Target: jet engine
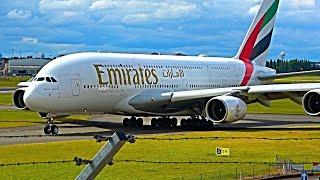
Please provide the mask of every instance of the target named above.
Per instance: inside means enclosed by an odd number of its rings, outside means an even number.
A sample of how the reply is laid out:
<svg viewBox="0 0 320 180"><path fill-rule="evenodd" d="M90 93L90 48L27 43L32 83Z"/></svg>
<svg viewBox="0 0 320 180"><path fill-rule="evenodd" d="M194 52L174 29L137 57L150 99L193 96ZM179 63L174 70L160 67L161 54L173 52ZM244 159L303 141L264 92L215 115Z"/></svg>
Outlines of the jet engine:
<svg viewBox="0 0 320 180"><path fill-rule="evenodd" d="M24 94L25 92L25 88L21 88L16 90L15 90L13 94L13 99L12 99L14 104L17 109L24 110L28 110L28 108L25 103L23 99Z"/></svg>
<svg viewBox="0 0 320 180"><path fill-rule="evenodd" d="M244 118L247 113L247 107L246 103L242 100L236 97L230 96L219 96L211 99L207 102L205 110L206 114L210 120L211 120L215 123L231 123L239 120L243 118Z"/></svg>
<svg viewBox="0 0 320 180"><path fill-rule="evenodd" d="M306 113L311 116L320 116L320 89L316 89L318 90L312 90L305 94L302 100L302 105Z"/></svg>

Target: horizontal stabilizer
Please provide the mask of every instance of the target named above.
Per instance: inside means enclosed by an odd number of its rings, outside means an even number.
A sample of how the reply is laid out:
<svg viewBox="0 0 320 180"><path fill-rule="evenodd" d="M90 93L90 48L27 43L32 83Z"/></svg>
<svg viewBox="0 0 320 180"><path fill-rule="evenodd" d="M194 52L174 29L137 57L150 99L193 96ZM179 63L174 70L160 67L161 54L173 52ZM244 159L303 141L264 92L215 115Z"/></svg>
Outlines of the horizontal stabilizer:
<svg viewBox="0 0 320 180"><path fill-rule="evenodd" d="M264 81L272 80L277 79L289 77L292 77L304 75L317 75L319 74L320 76L320 70L314 70L312 71L306 71L298 72L286 73L282 73L271 75L262 76L258 76L258 79Z"/></svg>

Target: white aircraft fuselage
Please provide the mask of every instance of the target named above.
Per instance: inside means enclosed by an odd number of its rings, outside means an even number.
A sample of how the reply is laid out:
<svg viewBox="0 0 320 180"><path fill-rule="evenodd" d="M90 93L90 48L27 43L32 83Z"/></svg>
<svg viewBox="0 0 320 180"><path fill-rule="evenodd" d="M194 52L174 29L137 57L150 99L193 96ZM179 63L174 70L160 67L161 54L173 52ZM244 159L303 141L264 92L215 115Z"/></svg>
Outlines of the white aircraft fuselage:
<svg viewBox="0 0 320 180"><path fill-rule="evenodd" d="M23 99L28 108L34 111L40 112L63 113L107 113L133 115L139 113L153 115L158 113L142 112L130 106L128 102L134 97L141 94L164 93L178 91L183 91L243 86L243 82L246 77L246 67L243 61L230 58L221 58L197 56L148 55L140 54L98 53L79 53L61 57L54 60L47 64L37 75L34 80L25 91ZM256 77L263 75L275 74L275 70L253 64L253 71L246 85L259 85L265 83ZM46 77L53 77L58 82L50 82L46 81Z"/></svg>

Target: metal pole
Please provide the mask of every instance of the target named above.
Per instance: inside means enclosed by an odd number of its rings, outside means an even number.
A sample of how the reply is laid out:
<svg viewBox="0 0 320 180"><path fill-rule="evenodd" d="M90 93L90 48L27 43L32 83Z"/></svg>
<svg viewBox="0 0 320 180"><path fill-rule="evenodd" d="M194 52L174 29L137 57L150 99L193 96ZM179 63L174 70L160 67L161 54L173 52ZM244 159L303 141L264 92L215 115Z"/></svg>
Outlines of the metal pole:
<svg viewBox="0 0 320 180"><path fill-rule="evenodd" d="M237 173L237 168L236 166L236 171L235 176L236 174L235 179L237 180L237 175L238 171Z"/></svg>
<svg viewBox="0 0 320 180"><path fill-rule="evenodd" d="M92 161L89 161L85 168L83 170L76 178L77 180L81 180L94 179L101 171L107 164L112 164L112 159L116 153L120 150L123 145L128 141L132 143L135 141L133 136L126 136L124 133L120 132L115 132L111 137L97 136L96 135L97 142L108 140L108 141L100 150L95 156Z"/></svg>
<svg viewBox="0 0 320 180"><path fill-rule="evenodd" d="M252 169L253 167L252 172L252 176L254 179L255 173L255 169L253 164Z"/></svg>

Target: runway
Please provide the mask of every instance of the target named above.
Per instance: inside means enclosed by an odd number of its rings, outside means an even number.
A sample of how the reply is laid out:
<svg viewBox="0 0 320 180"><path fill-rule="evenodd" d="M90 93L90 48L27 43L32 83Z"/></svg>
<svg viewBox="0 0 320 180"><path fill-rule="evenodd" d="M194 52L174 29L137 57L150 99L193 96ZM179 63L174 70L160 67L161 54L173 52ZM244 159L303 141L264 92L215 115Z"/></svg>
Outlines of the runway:
<svg viewBox="0 0 320 180"><path fill-rule="evenodd" d="M75 121L55 124L59 126L59 135L53 136L44 135L43 130L43 125L28 127L10 128L0 129L0 145L38 143L47 142L73 140L92 139L93 135L100 134L110 135L116 131L121 131L132 135L155 134L186 132L179 127L174 129L160 130L154 130L150 129L150 118L145 118L145 122L146 126L142 129L138 129L124 128L122 125L123 116L105 115L94 115L90 121ZM250 129L265 130L277 129L278 130L292 130L304 128L309 130L320 128L320 123L319 118L300 115L282 115L260 114L252 114L254 115L249 115L243 120L230 124L224 124L216 125L212 132L219 131L246 130Z"/></svg>

